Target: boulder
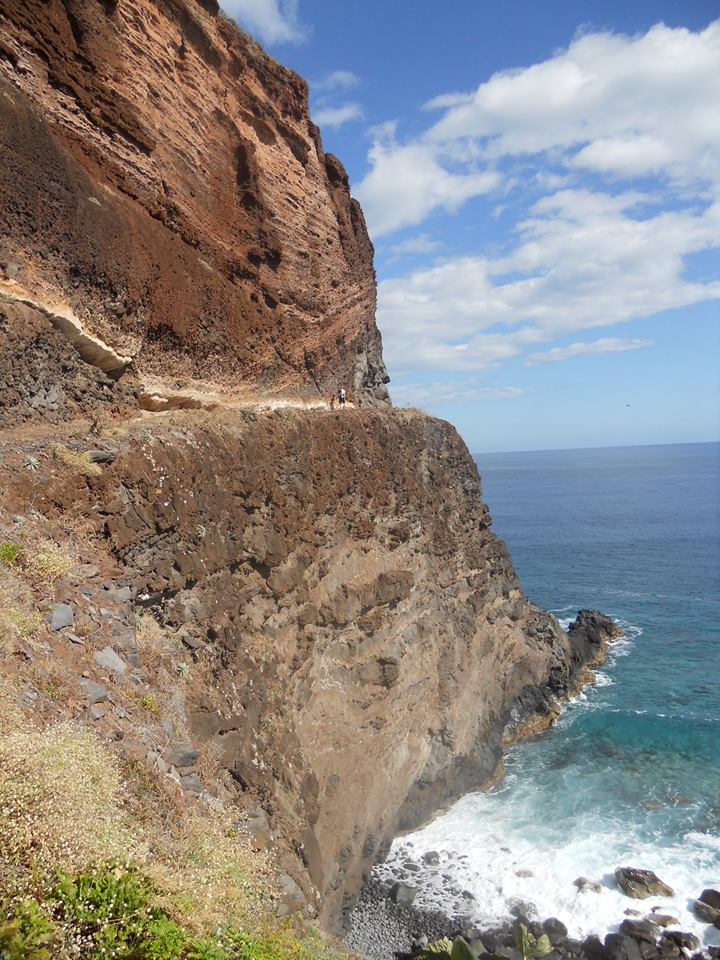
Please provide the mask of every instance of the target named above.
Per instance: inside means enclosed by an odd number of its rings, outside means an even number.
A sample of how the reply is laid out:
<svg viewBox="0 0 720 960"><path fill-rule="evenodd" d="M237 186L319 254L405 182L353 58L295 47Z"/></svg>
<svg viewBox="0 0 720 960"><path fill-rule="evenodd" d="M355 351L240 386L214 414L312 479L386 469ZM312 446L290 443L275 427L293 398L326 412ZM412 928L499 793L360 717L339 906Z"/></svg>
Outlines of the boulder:
<svg viewBox="0 0 720 960"><path fill-rule="evenodd" d="M692 952L699 949L700 943L699 939L693 934L681 931L667 931L663 933L660 944L667 943L674 943L680 950Z"/></svg>
<svg viewBox="0 0 720 960"><path fill-rule="evenodd" d="M389 897L395 904L405 904L409 905L413 903L417 894L417 889L407 884L400 882L395 882L389 890Z"/></svg>
<svg viewBox="0 0 720 960"><path fill-rule="evenodd" d="M52 605L51 618L51 629L55 631L74 625L74 615L71 605L66 603L57 603Z"/></svg>
<svg viewBox="0 0 720 960"><path fill-rule="evenodd" d="M423 854L421 858L424 863L430 866L434 866L439 865L440 861L440 857L438 852L434 851L428 851Z"/></svg>
<svg viewBox="0 0 720 960"><path fill-rule="evenodd" d="M679 920L671 915L653 912L647 919L663 928L671 926L676 926L679 924Z"/></svg>
<svg viewBox="0 0 720 960"><path fill-rule="evenodd" d="M600 893L602 890L602 885L598 882L592 881L588 878L582 876L577 878L573 881L574 885L578 888L580 892L591 892Z"/></svg>
<svg viewBox="0 0 720 960"><path fill-rule="evenodd" d="M693 912L702 921L720 928L720 910L699 899L693 902Z"/></svg>
<svg viewBox="0 0 720 960"><path fill-rule="evenodd" d="M280 891L280 900L291 913L295 913L303 909L306 905L306 899L301 888L291 876L285 874L280 877L278 884Z"/></svg>
<svg viewBox="0 0 720 960"><path fill-rule="evenodd" d="M659 933L659 928L653 921L648 919L640 920L626 919L621 924L619 929L621 933L631 937L638 942L656 943L655 942Z"/></svg>
<svg viewBox="0 0 720 960"><path fill-rule="evenodd" d="M620 933L611 933L606 936L604 942L607 953L611 960L643 960L638 944L633 938Z"/></svg>
<svg viewBox="0 0 720 960"><path fill-rule="evenodd" d="M167 762L179 768L186 768L194 766L198 759L198 754L190 741L182 741L175 744L163 755Z"/></svg>
<svg viewBox="0 0 720 960"><path fill-rule="evenodd" d="M545 920L542 925L544 933L546 933L551 943L554 945L566 940L568 932L567 927L557 918L552 917Z"/></svg>
<svg viewBox="0 0 720 960"><path fill-rule="evenodd" d="M99 666L114 674L116 681L121 682L124 678L129 665L109 646L95 653L95 659Z"/></svg>
<svg viewBox="0 0 720 960"><path fill-rule="evenodd" d="M616 868L615 874L618 884L625 894L636 899L643 899L653 896L674 896L674 890L657 877L653 871L629 867Z"/></svg>
<svg viewBox="0 0 720 960"><path fill-rule="evenodd" d="M705 888L698 898L698 900L720 911L720 891L710 888Z"/></svg>
<svg viewBox="0 0 720 960"><path fill-rule="evenodd" d="M607 949L597 936L591 935L585 939L582 945L582 954L589 960L609 960L609 953Z"/></svg>
<svg viewBox="0 0 720 960"><path fill-rule="evenodd" d="M84 692L86 701L90 705L98 704L108 699L108 691L106 687L87 678L81 678L79 682Z"/></svg>

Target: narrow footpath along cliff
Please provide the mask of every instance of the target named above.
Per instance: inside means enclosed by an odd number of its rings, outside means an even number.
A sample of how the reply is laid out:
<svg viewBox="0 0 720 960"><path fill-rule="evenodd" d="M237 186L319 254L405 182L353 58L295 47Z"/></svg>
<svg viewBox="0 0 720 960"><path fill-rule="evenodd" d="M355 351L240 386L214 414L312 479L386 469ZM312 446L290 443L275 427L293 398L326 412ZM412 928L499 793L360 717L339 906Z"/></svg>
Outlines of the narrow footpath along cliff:
<svg viewBox="0 0 720 960"><path fill-rule="evenodd" d="M87 808L66 801L95 776L112 767L113 824L135 816L135 833L158 821L141 857L143 865L198 863L179 824L200 808L203 820L223 811L222 851L241 834L276 865L277 890L259 899L340 929L367 872L395 836L495 774L505 741L551 723L560 700L581 685L607 638L589 622L569 634L523 596L504 545L492 533L476 467L453 427L421 413L390 408L375 309L372 247L340 162L326 153L309 115L305 82L273 61L220 13L214 0L0 0L0 492L0 769L19 769L56 730L91 731L74 750L99 744L111 757L42 802L58 829ZM317 399L343 381L359 405L335 412ZM32 815L15 866L49 841ZM216 911L182 918L195 931L225 923ZM0 774L0 809L13 798L15 785ZM233 861L224 894L243 886ZM53 868L75 869L52 848ZM23 729L35 748L6 737ZM99 839L92 856L111 856ZM0 869L0 900L10 890Z"/></svg>

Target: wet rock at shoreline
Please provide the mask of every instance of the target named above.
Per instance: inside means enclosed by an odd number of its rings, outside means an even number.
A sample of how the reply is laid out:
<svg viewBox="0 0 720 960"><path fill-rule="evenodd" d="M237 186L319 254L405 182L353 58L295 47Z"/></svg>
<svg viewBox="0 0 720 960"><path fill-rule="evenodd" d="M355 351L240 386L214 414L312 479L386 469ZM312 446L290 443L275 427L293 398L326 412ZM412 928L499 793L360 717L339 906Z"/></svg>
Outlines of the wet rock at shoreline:
<svg viewBox="0 0 720 960"><path fill-rule="evenodd" d="M715 925L720 930L720 909L717 909L700 899L693 902L693 911L696 917L704 922Z"/></svg>
<svg viewBox="0 0 720 960"><path fill-rule="evenodd" d="M623 867L615 869L615 876L620 887L626 895L636 899L643 899L653 896L662 896L673 897L675 894L673 889L662 881L653 871L630 867Z"/></svg>
<svg viewBox="0 0 720 960"><path fill-rule="evenodd" d="M602 890L602 885L598 882L592 881L588 878L583 876L576 878L572 883L582 892L591 891L589 892L600 893Z"/></svg>
<svg viewBox="0 0 720 960"><path fill-rule="evenodd" d="M717 910L720 910L720 891L706 887L702 892L697 900Z"/></svg>
<svg viewBox="0 0 720 960"><path fill-rule="evenodd" d="M416 888L402 882L397 882L390 888L389 897L394 904L412 904L417 894Z"/></svg>

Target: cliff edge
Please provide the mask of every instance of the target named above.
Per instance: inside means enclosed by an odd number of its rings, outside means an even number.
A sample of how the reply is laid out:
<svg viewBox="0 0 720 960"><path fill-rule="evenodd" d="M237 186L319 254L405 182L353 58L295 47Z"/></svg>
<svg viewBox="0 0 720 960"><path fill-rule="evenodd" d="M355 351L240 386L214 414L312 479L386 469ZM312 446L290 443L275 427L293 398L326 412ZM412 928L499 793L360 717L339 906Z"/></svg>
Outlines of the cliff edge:
<svg viewBox="0 0 720 960"><path fill-rule="evenodd" d="M69 435L53 446L38 438L6 444L0 474L7 514L21 518L21 527L5 521L0 537L31 542L37 528L56 540L81 573L54 580L51 597L36 596L50 623L45 652L31 657L47 664L74 704L73 715L90 723L97 733L156 764L166 756L183 791L218 796L257 818L265 842L281 852L308 905L332 928L352 906L363 878L398 830L416 826L449 800L488 781L500 761L503 739L552 722L558 702L587 679L586 667L601 656L605 634L595 626L566 634L555 619L523 596L505 546L491 531L475 463L451 425L411 411L281 410L270 412L183 412L114 426L96 438ZM90 715L79 678L111 688L113 709ZM157 730L127 704L149 697L158 705ZM180 743L180 759L171 760L161 747ZM108 604L120 591L122 616ZM67 619L51 620L60 602ZM28 473L32 474L32 510L28 505Z"/></svg>

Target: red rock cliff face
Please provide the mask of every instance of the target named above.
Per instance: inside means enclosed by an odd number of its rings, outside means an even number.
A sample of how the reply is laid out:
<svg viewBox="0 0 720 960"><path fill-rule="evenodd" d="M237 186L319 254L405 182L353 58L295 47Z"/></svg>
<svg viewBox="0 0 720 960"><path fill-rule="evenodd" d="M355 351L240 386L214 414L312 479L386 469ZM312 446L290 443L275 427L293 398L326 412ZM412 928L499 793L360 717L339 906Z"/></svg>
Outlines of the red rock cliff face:
<svg viewBox="0 0 720 960"><path fill-rule="evenodd" d="M375 283L371 246L360 207L350 196L341 162L323 151L319 133L309 117L306 83L276 63L220 13L213 0L0 0L0 218L3 224L0 267L38 300L70 305L89 330L123 354L133 354L139 375L207 381L245 390L310 395L342 383L369 399L386 400L386 375L375 321Z"/></svg>

